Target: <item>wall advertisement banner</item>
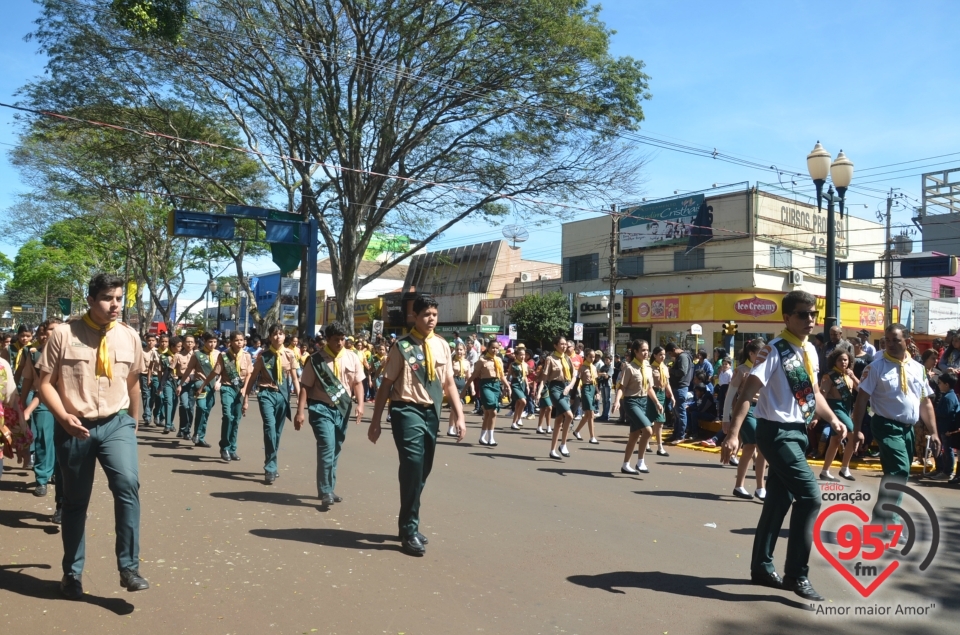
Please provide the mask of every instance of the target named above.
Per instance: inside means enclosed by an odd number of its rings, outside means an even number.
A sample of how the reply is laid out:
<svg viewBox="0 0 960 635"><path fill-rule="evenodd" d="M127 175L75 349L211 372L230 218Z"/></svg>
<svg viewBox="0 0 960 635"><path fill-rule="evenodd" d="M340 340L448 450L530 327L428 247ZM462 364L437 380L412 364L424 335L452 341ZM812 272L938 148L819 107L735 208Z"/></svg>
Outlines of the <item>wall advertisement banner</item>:
<svg viewBox="0 0 960 635"><path fill-rule="evenodd" d="M691 228L704 201L704 194L698 194L625 209L625 215L620 221L620 251L678 244L687 244L691 233Z"/></svg>
<svg viewBox="0 0 960 635"><path fill-rule="evenodd" d="M758 237L787 247L826 254L827 222L827 211L826 206L820 211L814 206L768 197L760 196L757 210L755 232ZM849 216L840 217L838 213L835 218L836 230L836 254L838 258L846 258L848 254L848 240Z"/></svg>

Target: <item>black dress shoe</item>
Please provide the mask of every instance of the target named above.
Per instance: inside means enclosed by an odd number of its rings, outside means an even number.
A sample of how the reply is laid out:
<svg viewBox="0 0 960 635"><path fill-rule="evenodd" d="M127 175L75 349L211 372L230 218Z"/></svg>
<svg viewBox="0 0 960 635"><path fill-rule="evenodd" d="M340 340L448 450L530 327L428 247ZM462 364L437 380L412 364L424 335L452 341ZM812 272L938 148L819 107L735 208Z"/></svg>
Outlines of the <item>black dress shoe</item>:
<svg viewBox="0 0 960 635"><path fill-rule="evenodd" d="M852 473L845 474L841 471L840 473L839 471L839 476L844 479L850 481L856 481L856 479L853 475Z"/></svg>
<svg viewBox="0 0 960 635"><path fill-rule="evenodd" d="M335 503L339 503L343 501L343 498L335 493L332 493L333 501Z"/></svg>
<svg viewBox="0 0 960 635"><path fill-rule="evenodd" d="M211 446L209 443L204 440L199 440L195 441L195 446L205 448L210 448Z"/></svg>
<svg viewBox="0 0 960 635"><path fill-rule="evenodd" d="M775 572L769 572L762 571L760 572L751 572L751 582L756 585L777 589L783 589L783 581L779 575Z"/></svg>
<svg viewBox="0 0 960 635"><path fill-rule="evenodd" d="M233 461L239 461L241 460L239 456L235 453L230 453L230 459Z"/></svg>
<svg viewBox="0 0 960 635"><path fill-rule="evenodd" d="M228 451L224 449L222 449L220 453L220 457L223 461L227 462L231 461L231 457Z"/></svg>
<svg viewBox="0 0 960 635"><path fill-rule="evenodd" d="M62 508L57 508L52 518L52 523L58 525L62 523Z"/></svg>
<svg viewBox="0 0 960 635"><path fill-rule="evenodd" d="M34 490L33 495L37 497L45 497L47 494L47 484L38 484Z"/></svg>
<svg viewBox="0 0 960 635"><path fill-rule="evenodd" d="M125 569L120 572L120 586L126 588L126 590L132 592L134 591L145 590L149 588L149 582L140 576L138 569Z"/></svg>
<svg viewBox="0 0 960 635"><path fill-rule="evenodd" d="M414 556L422 556L425 552L425 548L423 543L415 533L414 535L403 538L401 542L401 547L403 552Z"/></svg>
<svg viewBox="0 0 960 635"><path fill-rule="evenodd" d="M800 597L806 600L819 602L824 601L824 598L818 594L812 586L808 578L804 577L794 578L788 576L783 579L782 587L784 590L793 591Z"/></svg>
<svg viewBox="0 0 960 635"><path fill-rule="evenodd" d="M162 432L164 435L168 434L173 431L169 428L164 428Z"/></svg>
<svg viewBox="0 0 960 635"><path fill-rule="evenodd" d="M327 494L322 494L321 499L321 504L324 506L328 506L333 504L336 502L334 496L330 493L325 493Z"/></svg>
<svg viewBox="0 0 960 635"><path fill-rule="evenodd" d="M81 575L65 574L60 583L60 592L63 597L69 600L81 600L84 594L82 586Z"/></svg>
<svg viewBox="0 0 960 635"><path fill-rule="evenodd" d="M197 435L193 435L195 436L190 437L190 439L195 445L199 443L198 442L199 440Z"/></svg>
<svg viewBox="0 0 960 635"><path fill-rule="evenodd" d="M264 483L267 485L272 485L277 478L277 473L272 472L265 473Z"/></svg>
<svg viewBox="0 0 960 635"><path fill-rule="evenodd" d="M416 536L420 541L423 545L425 545L429 544L429 542L426 536L419 532L416 532ZM403 536L398 537L402 543L404 540Z"/></svg>

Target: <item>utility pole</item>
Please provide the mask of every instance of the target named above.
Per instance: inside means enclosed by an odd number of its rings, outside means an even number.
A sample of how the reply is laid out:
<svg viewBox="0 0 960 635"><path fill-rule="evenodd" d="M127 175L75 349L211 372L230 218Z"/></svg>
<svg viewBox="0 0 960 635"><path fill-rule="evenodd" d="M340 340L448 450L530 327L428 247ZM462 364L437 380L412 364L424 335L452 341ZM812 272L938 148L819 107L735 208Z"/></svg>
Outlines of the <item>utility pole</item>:
<svg viewBox="0 0 960 635"><path fill-rule="evenodd" d="M891 215L893 202L894 190L895 189L891 188L886 203L886 218L885 243L886 247L884 255L884 316L885 326L892 324L892 294L893 296L892 259L893 251L892 246L891 223Z"/></svg>
<svg viewBox="0 0 960 635"><path fill-rule="evenodd" d="M616 294L617 284L619 279L617 265L619 246L619 218L616 204L612 204L611 207L612 212L611 217L611 232L610 255L609 260L610 270L609 274L610 280L610 291L608 307L609 311L608 332L608 351L611 356L615 354L616 331L615 316Z"/></svg>

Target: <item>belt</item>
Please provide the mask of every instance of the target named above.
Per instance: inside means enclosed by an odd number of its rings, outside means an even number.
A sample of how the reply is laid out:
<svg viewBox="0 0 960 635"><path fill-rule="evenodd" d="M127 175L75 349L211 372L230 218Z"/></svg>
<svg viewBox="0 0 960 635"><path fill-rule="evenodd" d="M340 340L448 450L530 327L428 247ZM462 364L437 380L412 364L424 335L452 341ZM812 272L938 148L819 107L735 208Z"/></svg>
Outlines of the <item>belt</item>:
<svg viewBox="0 0 960 635"><path fill-rule="evenodd" d="M761 424L769 424L782 429L795 430L806 430L807 426L805 422L780 422L762 418L757 418L758 425Z"/></svg>
<svg viewBox="0 0 960 635"><path fill-rule="evenodd" d="M905 428L911 428L916 424L912 423L904 423L884 416L876 413L872 416L879 418L884 421L895 424L901 426Z"/></svg>
<svg viewBox="0 0 960 635"><path fill-rule="evenodd" d="M321 400L309 399L308 397L307 402L308 406L321 405L323 405L329 407L336 407L331 404L330 404Z"/></svg>
<svg viewBox="0 0 960 635"><path fill-rule="evenodd" d="M127 409L122 409L113 415L95 419L80 418L80 421L88 428L97 426L108 422L120 415L125 415L128 413Z"/></svg>
<svg viewBox="0 0 960 635"><path fill-rule="evenodd" d="M280 392L280 389L276 387L266 386L258 386L259 390L263 390L273 392Z"/></svg>
<svg viewBox="0 0 960 635"><path fill-rule="evenodd" d="M548 383L548 386L551 387L563 386L564 388L567 384L567 382L562 380L553 380Z"/></svg>

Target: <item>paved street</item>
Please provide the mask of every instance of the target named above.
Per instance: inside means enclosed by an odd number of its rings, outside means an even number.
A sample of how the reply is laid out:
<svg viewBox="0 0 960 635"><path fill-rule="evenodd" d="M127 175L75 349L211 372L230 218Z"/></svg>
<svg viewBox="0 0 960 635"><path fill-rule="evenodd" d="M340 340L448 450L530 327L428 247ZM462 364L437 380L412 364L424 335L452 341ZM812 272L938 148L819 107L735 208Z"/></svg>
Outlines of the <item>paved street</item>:
<svg viewBox="0 0 960 635"><path fill-rule="evenodd" d="M532 419L519 434L506 430L501 416L498 448L480 447L478 418L468 417L468 439L459 445L444 437L424 496L422 532L431 540L424 558L403 555L396 538L397 458L388 430L375 447L365 437L366 426L350 428L342 457L337 491L346 499L326 512L318 510L313 433L287 425L281 443L279 480L271 488L262 484L260 418L255 406L241 424L238 462L226 464L218 459L219 404L208 439L215 447L202 451L151 429L139 431L142 507L141 570L153 588L135 595L119 589L113 550L113 510L104 475L99 470L87 526L86 603L58 600L61 548L57 528L48 522L55 499L35 499L27 488L33 476L9 467L2 480L0 595L5 630L20 634L83 633L391 634L450 633L638 633L645 634L848 633L953 632L960 609L960 572L960 492L937 485L921 488L937 508L943 532L939 555L930 571L898 571L869 602L936 603L932 616L857 622L858 618L810 614L793 594L747 585L749 554L761 504L732 497L734 469L718 466L716 455L672 447L670 458L648 457L651 474L635 477L619 474L625 427L601 425L599 447L572 441L570 458L560 462L547 459L548 439L535 434ZM811 579L831 605L867 604L815 551ZM877 473L857 472L859 486L876 492ZM786 543L776 549L781 567Z"/></svg>

